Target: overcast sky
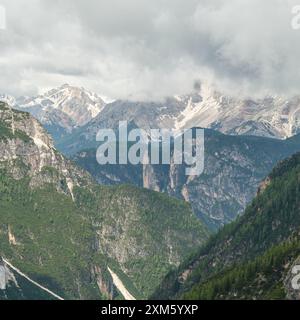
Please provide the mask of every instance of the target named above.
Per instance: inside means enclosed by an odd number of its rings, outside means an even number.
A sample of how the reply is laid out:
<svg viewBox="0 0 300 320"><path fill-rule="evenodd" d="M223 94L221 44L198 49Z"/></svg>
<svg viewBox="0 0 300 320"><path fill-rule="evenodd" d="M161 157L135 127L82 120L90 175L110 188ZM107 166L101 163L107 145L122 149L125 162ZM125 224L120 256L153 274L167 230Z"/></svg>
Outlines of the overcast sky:
<svg viewBox="0 0 300 320"><path fill-rule="evenodd" d="M0 4L6 8L7 18L7 30L0 30L0 91L14 95L31 95L65 83L81 86L111 98L158 99L165 96L190 92L195 82L199 80L212 83L222 90L230 93L252 95L300 93L300 30L291 29L291 9L294 4L300 4L300 0L125 0L0 0Z"/></svg>

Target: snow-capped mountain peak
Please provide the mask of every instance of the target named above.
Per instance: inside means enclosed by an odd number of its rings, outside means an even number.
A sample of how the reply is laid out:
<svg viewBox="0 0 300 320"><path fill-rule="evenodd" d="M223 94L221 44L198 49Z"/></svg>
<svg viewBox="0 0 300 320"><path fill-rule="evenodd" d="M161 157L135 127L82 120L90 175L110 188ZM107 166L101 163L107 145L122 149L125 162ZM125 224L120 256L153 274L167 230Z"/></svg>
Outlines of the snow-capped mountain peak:
<svg viewBox="0 0 300 320"><path fill-rule="evenodd" d="M106 104L100 96L85 89L65 84L57 88L50 90L43 94L33 97L23 96L15 99L15 98L8 95L0 95L0 99L17 109L29 112L40 121L54 138L60 138L66 134L72 132L74 128L82 126L86 124L95 117L102 111Z"/></svg>
<svg viewBox="0 0 300 320"><path fill-rule="evenodd" d="M300 132L300 97L294 97L288 100L283 97L277 96L270 96L260 99L250 99L240 98L223 95L211 87L204 85L198 91L186 96L174 98L184 105L179 115L174 118L174 126L177 130L197 127L212 128L228 134L242 134L282 138L290 137Z"/></svg>
<svg viewBox="0 0 300 320"><path fill-rule="evenodd" d="M194 127L199 127L215 129L227 134L252 135L279 138L290 137L300 132L300 96L288 99L278 96L268 96L261 99L239 98L222 94L213 87L204 83L189 94L168 98L161 102L139 102L118 100L112 103L106 104L103 99L96 94L84 89L66 84L35 97L21 97L17 99L7 95L0 96L0 99L19 109L28 111L44 124L51 134L58 139L68 133L72 132L74 128L83 126L89 123L90 131L96 133L91 129L105 126L114 128L115 122L126 120L133 123L137 126L145 129L154 128L168 128L177 131Z"/></svg>
<svg viewBox="0 0 300 320"><path fill-rule="evenodd" d="M83 88L79 88L65 84L60 87L53 89L41 95L31 98L24 97L17 99L16 103L21 108L26 108L39 107L44 110L57 109L69 116L72 121L78 126L84 125L97 115L105 107L105 102L96 94L86 90Z"/></svg>
<svg viewBox="0 0 300 320"><path fill-rule="evenodd" d="M0 94L0 101L4 102L11 106L14 106L16 102L15 98L13 96L5 94Z"/></svg>

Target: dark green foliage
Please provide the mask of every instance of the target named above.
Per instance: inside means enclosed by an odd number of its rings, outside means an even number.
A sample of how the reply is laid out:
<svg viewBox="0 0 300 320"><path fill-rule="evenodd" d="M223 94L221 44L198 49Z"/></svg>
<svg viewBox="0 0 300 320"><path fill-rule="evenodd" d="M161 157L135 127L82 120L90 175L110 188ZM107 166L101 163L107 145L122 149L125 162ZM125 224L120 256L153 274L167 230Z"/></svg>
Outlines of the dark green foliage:
<svg viewBox="0 0 300 320"><path fill-rule="evenodd" d="M279 165L274 169L266 183L266 189L260 192L246 210L244 215L235 222L226 226L210 239L206 245L194 256L187 261L175 272L170 273L157 291L156 297L167 298L175 296L179 297L185 292L185 297L219 298L221 294L223 298L232 298L230 287L234 291L235 281L231 278L238 275L237 285L241 288L255 287L247 292L240 291L234 298L249 298L258 296L258 286L254 284L258 273L274 268L278 268L276 285L263 291L261 297L275 298L275 296L283 297L279 279L281 274L280 268L290 253L289 244L290 239L298 235L300 226L300 155L297 154ZM180 275L187 269L191 270L186 281L182 282ZM292 254L298 254L299 242L295 241L292 245ZM228 289L227 296L225 288ZM255 259L255 263L250 263Z"/></svg>
<svg viewBox="0 0 300 320"><path fill-rule="evenodd" d="M89 269L93 262L94 253L91 247L93 236L92 229L88 222L84 219L70 198L55 191L51 185L43 189L33 190L28 186L28 180L25 179L17 182L1 171L0 180L0 252L26 274L55 292L66 298L75 298L79 295L77 281L85 283L82 286L86 296L92 298L100 295L98 288L92 282L85 280L85 273L89 275ZM16 237L17 245L11 245L8 241L8 229ZM51 282L46 279L52 278Z"/></svg>
<svg viewBox="0 0 300 320"><path fill-rule="evenodd" d="M295 240L293 241L288 241L282 244L273 247L261 256L259 256L254 260L228 269L213 277L206 282L199 285L195 285L190 291L182 295L182 299L195 300L228 299L285 299L286 295L283 284L283 280L286 270L286 266L300 255L300 241Z"/></svg>
<svg viewBox="0 0 300 320"><path fill-rule="evenodd" d="M36 286L26 279L20 276L16 273L13 274L17 282L18 286L10 280L5 291L0 290L0 300L56 300L56 298L43 290ZM51 282L51 279L44 279L44 282L47 283Z"/></svg>

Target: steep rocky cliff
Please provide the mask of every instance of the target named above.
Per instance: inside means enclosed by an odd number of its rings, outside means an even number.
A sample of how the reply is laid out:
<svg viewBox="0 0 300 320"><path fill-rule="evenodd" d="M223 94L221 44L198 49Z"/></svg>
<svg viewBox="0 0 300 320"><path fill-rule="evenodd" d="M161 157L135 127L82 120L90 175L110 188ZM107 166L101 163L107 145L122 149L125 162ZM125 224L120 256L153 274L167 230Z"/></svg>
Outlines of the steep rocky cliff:
<svg viewBox="0 0 300 320"><path fill-rule="evenodd" d="M87 173L73 165L70 161L65 159L54 147L53 142L51 138L37 120L32 117L27 113L17 111L2 103L0 103L0 167L3 168L11 174L13 178L20 179L27 176L31 178L30 184L34 187L42 186L47 181L55 184L57 188L71 194L74 186L80 186L90 184L92 180ZM52 174L47 174L47 170L52 171Z"/></svg>
<svg viewBox="0 0 300 320"><path fill-rule="evenodd" d="M114 185L124 183L128 183L168 194L174 197L185 200L190 203L196 215L212 229L215 230L232 221L242 212L255 195L260 183L278 161L300 150L299 137L295 136L292 140L279 140L259 137L243 136L230 136L221 134L212 130L205 130L205 159L204 172L198 176L186 176L184 165L160 165L99 165L96 160L96 150L92 149L80 152L72 158L80 166L88 170L98 183Z"/></svg>

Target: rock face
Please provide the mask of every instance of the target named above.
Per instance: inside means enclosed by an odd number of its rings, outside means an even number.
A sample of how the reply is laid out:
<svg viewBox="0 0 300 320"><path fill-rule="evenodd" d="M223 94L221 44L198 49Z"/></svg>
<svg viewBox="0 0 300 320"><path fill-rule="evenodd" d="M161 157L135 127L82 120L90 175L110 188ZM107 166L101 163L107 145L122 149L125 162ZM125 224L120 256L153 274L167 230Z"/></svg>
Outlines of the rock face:
<svg viewBox="0 0 300 320"><path fill-rule="evenodd" d="M7 104L0 103L0 125L2 129L0 139L0 167L5 169L10 172L15 179L19 179L30 176L31 178L31 186L37 187L47 182L51 182L56 184L57 188L71 194L74 186L90 184L92 180L87 173L73 165L60 154L55 149L51 138L37 120L28 114L11 109ZM22 161L22 167L15 164L19 162ZM47 170L53 171L51 175L47 174ZM62 185L62 181L66 182L65 186Z"/></svg>
<svg viewBox="0 0 300 320"><path fill-rule="evenodd" d="M15 278L13 274L7 267L2 260L1 256L0 259L0 290L6 290L7 286L8 286L9 282L13 282L17 287L18 285Z"/></svg>
<svg viewBox="0 0 300 320"><path fill-rule="evenodd" d="M242 213L248 203L253 199L260 183L278 161L300 150L300 144L297 137L291 140L280 140L258 137L236 136L227 136L211 130L205 130L205 158L204 173L199 176L185 176L185 165L126 165L99 165L96 160L96 153L95 149L80 152L73 157L74 161L91 173L98 183L111 185L127 183L157 191L166 193L176 198L183 199L191 204L194 211L198 217L214 230L234 220L238 215Z"/></svg>
<svg viewBox="0 0 300 320"><path fill-rule="evenodd" d="M80 126L84 125L97 115L103 109L105 102L100 97L93 93L82 88L74 87L66 84L56 89L53 89L42 95L33 98L27 97L21 97L16 100L16 105L23 109L29 111L33 108L49 111L52 110L58 110L66 115L74 122L76 126Z"/></svg>
<svg viewBox="0 0 300 320"><path fill-rule="evenodd" d="M287 294L287 298L291 300L300 300L300 256L298 256L294 261L290 267L287 273L285 280L284 279L285 290Z"/></svg>
<svg viewBox="0 0 300 320"><path fill-rule="evenodd" d="M178 203L176 199L169 198L164 195L146 190L138 191L135 187L119 186L114 189L115 193L107 192L106 187L101 187L101 192L97 193L97 206L107 207L103 216L94 219L98 242L99 250L110 258L118 262L121 269L129 278L133 279L137 289L145 295L149 294L154 284L158 284L162 270L178 266L186 252L191 252L207 238L206 230L198 224L195 216L188 208L184 202ZM149 281L142 281L146 277ZM168 212L167 216L163 212Z"/></svg>
<svg viewBox="0 0 300 320"><path fill-rule="evenodd" d="M175 128L181 128L202 127L215 129L227 134L248 135L282 138L290 137L299 133L300 101L300 96L289 99L282 97L266 97L262 99L239 99L223 95L207 85L203 84L200 90L193 95L189 95L176 98L184 105L184 109L175 120L174 124Z"/></svg>

